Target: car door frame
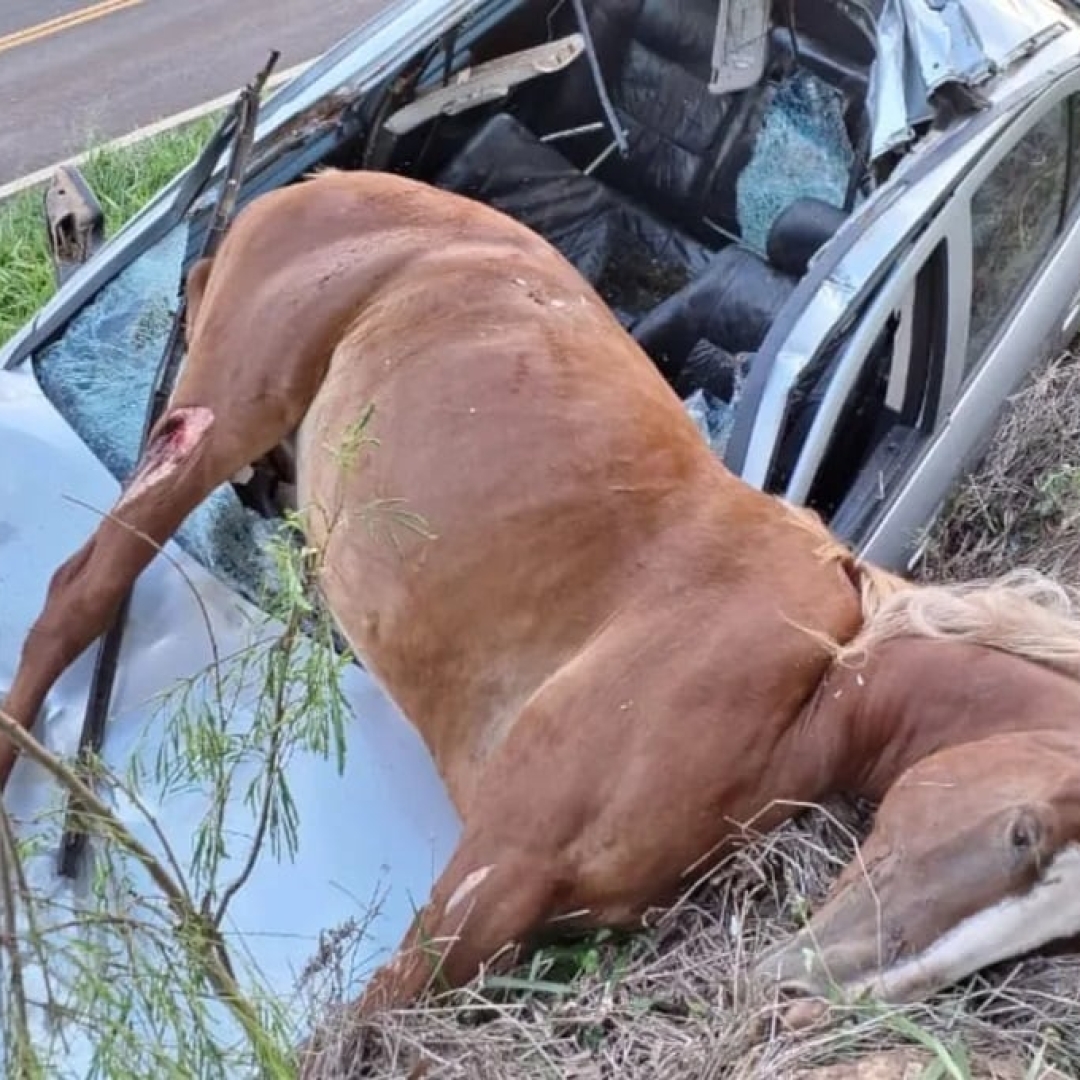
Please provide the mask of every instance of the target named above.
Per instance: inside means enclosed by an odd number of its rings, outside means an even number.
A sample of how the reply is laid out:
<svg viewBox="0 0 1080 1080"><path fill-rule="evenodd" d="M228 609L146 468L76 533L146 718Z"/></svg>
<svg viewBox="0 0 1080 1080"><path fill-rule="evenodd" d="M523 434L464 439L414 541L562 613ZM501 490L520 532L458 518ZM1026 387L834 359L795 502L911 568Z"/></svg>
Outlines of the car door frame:
<svg viewBox="0 0 1080 1080"><path fill-rule="evenodd" d="M953 257L964 228L962 217L951 202L927 224L922 233L911 242L868 302L847 341L840 346L840 356L783 492L785 498L800 505L805 504L830 448L838 423L889 319L918 287L919 276L943 248L944 270L940 286L945 294L931 301L944 312L941 347L928 359L929 375L939 386L917 428L918 442L923 445L932 441L955 389L957 367L962 355L966 326L947 299L970 288L971 259ZM915 378L915 369L909 365L904 380ZM907 397L913 389L906 380L902 396ZM916 392L923 394L924 387L915 387Z"/></svg>
<svg viewBox="0 0 1080 1080"><path fill-rule="evenodd" d="M1025 81L993 98L990 105L904 161L897 174L881 187L845 223L818 254L771 327L757 354L737 407L734 426L724 456L725 464L747 483L765 489L779 450L789 404L798 382L836 326L880 284L894 258L949 201L957 184L981 150L1064 78L1080 71L1080 59L1072 55L1053 62Z"/></svg>
<svg viewBox="0 0 1080 1080"><path fill-rule="evenodd" d="M842 537L869 559L890 566L910 566L918 559L930 528L954 488L958 474L967 470L985 451L1009 397L1029 373L1070 341L1080 327L1080 204L1074 202L1048 251L1043 255L977 362L965 373L973 285L971 203L975 192L1042 117L1080 91L1080 71L1074 69L1060 78L1017 114L961 179L946 211L955 242L950 254L950 288L956 288L949 321L959 338L950 342L941 414L933 435L872 521ZM1080 134L1073 128L1070 139Z"/></svg>

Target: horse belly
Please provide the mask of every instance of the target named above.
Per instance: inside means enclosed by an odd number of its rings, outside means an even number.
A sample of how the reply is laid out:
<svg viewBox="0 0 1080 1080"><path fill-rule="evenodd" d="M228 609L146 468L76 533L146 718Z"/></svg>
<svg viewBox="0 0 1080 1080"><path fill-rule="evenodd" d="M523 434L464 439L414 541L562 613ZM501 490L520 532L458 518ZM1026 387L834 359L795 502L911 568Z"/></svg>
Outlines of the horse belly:
<svg viewBox="0 0 1080 1080"><path fill-rule="evenodd" d="M485 414L484 382L477 380L475 392L447 386L436 367L390 377L375 364L333 370L300 429L298 441L298 502L306 518L309 540L323 552L323 591L343 635L421 733L460 807L484 762L511 729L529 695L563 662L597 617L590 593L604 576L601 568L580 564L573 570L559 516L546 513L546 494L529 476L549 472L543 457L547 441L524 421L515 423Z"/></svg>

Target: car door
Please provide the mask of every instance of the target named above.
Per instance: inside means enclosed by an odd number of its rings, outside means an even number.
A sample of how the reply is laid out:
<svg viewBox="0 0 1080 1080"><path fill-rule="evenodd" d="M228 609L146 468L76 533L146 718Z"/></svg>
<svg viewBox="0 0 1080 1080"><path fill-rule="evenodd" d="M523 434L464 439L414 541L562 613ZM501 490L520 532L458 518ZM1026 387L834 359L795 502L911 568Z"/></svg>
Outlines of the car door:
<svg viewBox="0 0 1080 1080"><path fill-rule="evenodd" d="M922 339L913 339L914 350L928 349L930 385L924 398L938 410L934 416L925 411L913 428L908 416L882 430L856 464L817 450L809 439L788 487L789 496L819 503L835 531L873 560L896 566L909 563L956 480L984 448L1007 397L1033 367L1067 343L1080 323L1080 215L1076 212L1080 178L1080 77L1074 73L1041 96L996 140L960 184L927 233L934 254L914 250L890 279L896 286L871 304L859 338L867 344L848 359L854 371L880 361L874 350L874 334L910 290L934 293L937 314L922 324ZM852 376L829 389L836 428L829 443L842 445L854 398L866 387ZM918 365L908 365L910 377L920 377ZM917 284L921 273L937 286ZM932 268L936 259L944 259L944 270Z"/></svg>
<svg viewBox="0 0 1080 1080"><path fill-rule="evenodd" d="M948 234L955 224L941 216L899 258L882 283L827 340L817 362L819 386L810 388L787 437L799 452L786 475L782 464L793 455L781 453L771 486L793 502L811 506L835 527L840 508L851 527L873 514L896 477L917 458L939 428L943 387L950 347L956 351L958 336L955 320L950 324L950 298L959 284L949 278L957 273L949 257L955 239Z"/></svg>

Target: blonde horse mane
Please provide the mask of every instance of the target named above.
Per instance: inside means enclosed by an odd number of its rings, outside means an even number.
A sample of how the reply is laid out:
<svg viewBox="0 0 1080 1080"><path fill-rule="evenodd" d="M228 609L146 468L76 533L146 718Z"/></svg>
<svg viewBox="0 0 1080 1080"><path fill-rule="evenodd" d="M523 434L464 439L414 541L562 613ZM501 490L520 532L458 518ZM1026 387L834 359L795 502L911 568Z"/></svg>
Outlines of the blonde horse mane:
<svg viewBox="0 0 1080 1080"><path fill-rule="evenodd" d="M816 513L784 502L798 524L819 538L818 556L826 561L841 561L860 589L862 626L848 642L823 641L837 663L859 667L875 647L893 639L913 636L936 640L970 643L996 649L1080 679L1080 594L1032 568L1019 568L996 578L946 584L921 585L860 560L829 532Z"/></svg>
<svg viewBox="0 0 1080 1080"><path fill-rule="evenodd" d="M1080 595L1031 568L1020 568L997 578L946 584L917 585L860 563L863 626L852 640L834 650L838 663L859 664L874 647L897 637L910 636L969 643L996 649L1080 679Z"/></svg>

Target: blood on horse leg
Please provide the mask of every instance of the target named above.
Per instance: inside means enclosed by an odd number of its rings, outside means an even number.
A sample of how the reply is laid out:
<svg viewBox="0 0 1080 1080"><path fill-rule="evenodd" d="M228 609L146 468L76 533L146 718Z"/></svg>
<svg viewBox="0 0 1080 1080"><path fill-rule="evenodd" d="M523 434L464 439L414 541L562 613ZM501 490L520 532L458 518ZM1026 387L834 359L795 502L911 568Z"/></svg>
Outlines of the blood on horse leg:
<svg viewBox="0 0 1080 1080"><path fill-rule="evenodd" d="M117 510L142 496L146 491L169 477L184 460L189 458L195 450L204 440L214 421L214 415L211 409L199 406L191 406L168 411L152 436L124 492L116 506Z"/></svg>

